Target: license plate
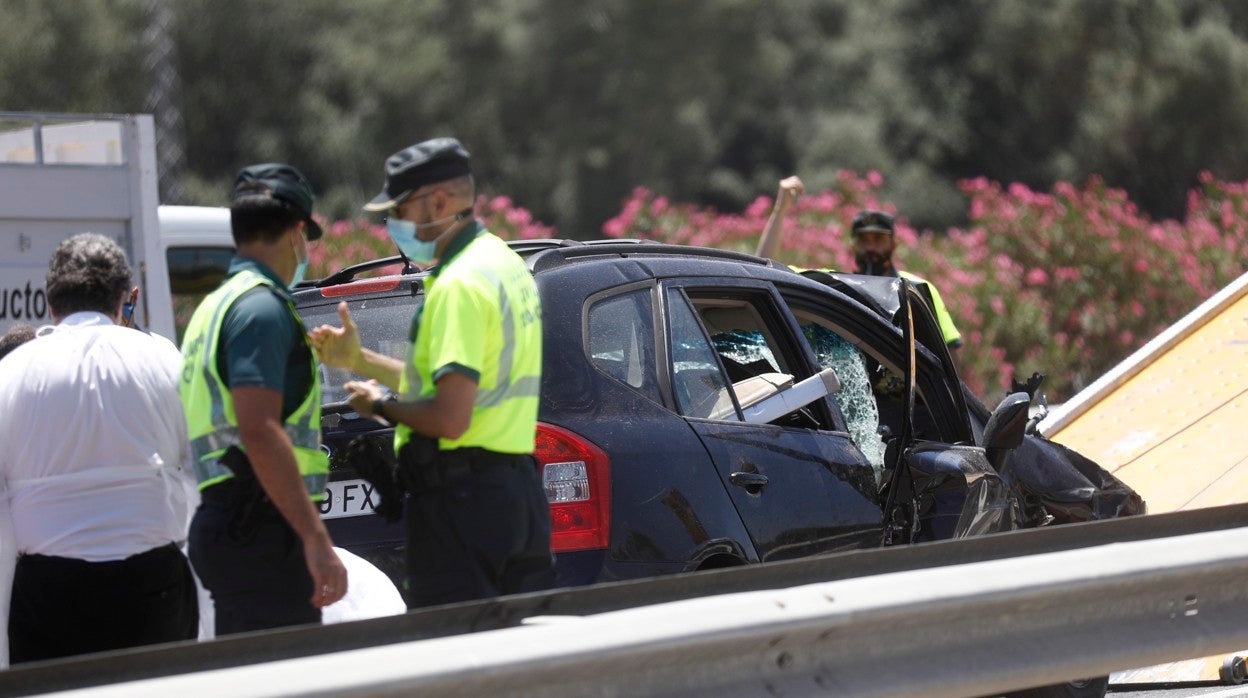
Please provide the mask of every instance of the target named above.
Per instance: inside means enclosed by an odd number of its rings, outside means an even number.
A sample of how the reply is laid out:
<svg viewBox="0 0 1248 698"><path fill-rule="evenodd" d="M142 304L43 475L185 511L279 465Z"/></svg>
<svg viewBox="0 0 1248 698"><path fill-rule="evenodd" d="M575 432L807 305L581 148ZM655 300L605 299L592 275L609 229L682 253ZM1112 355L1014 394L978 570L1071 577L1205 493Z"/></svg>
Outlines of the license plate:
<svg viewBox="0 0 1248 698"><path fill-rule="evenodd" d="M359 516L373 513L374 508L380 499L370 483L361 479L328 482L326 486L326 498L318 503L321 519L327 519Z"/></svg>

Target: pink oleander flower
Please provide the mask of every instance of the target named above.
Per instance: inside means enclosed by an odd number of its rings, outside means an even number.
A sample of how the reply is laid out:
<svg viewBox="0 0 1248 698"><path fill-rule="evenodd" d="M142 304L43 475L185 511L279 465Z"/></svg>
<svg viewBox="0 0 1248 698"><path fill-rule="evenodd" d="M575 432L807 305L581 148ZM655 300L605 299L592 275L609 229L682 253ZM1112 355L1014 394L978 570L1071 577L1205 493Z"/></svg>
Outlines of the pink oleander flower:
<svg viewBox="0 0 1248 698"><path fill-rule="evenodd" d="M766 218L770 213L773 207L773 201L769 197L763 196L759 196L750 204L746 207L745 216L753 218Z"/></svg>
<svg viewBox="0 0 1248 698"><path fill-rule="evenodd" d="M626 231L626 225L622 217L618 216L607 221L603 226L603 233L608 237L614 237L616 238L623 237Z"/></svg>
<svg viewBox="0 0 1248 698"><path fill-rule="evenodd" d="M512 207L512 201L510 197L500 195L490 199L488 207L494 211L501 211L506 210Z"/></svg>
<svg viewBox="0 0 1248 698"><path fill-rule="evenodd" d="M505 219L508 223L517 226L522 226L532 222L532 214L526 209L513 209L506 212Z"/></svg>

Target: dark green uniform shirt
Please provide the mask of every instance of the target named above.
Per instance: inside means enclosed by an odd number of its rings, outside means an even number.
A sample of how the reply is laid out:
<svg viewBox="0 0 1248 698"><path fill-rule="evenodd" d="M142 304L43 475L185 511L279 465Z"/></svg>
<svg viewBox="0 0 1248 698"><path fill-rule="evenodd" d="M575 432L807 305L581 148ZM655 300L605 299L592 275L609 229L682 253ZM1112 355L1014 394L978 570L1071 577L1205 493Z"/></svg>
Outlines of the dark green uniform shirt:
<svg viewBox="0 0 1248 698"><path fill-rule="evenodd" d="M224 383L230 387L264 387L283 393L282 418L286 418L300 406L310 388L312 355L302 337L302 330L291 314L288 303L294 303L284 283L267 266L251 258L236 256L231 260L228 277L248 268L275 281L276 288L261 286L248 291L226 311L218 353L218 369Z"/></svg>

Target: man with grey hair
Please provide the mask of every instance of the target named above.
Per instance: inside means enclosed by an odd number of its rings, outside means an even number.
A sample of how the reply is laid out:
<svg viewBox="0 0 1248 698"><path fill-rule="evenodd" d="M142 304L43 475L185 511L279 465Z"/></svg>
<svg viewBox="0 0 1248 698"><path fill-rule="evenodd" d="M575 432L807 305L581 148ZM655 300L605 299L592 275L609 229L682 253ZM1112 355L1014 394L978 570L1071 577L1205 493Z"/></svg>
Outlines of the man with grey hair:
<svg viewBox="0 0 1248 698"><path fill-rule="evenodd" d="M7 627L12 664L194 638L199 631L195 580L178 544L185 539L194 492L186 428L177 388L181 357L170 343L121 326L122 306L133 285L125 252L110 238L86 232L63 241L52 254L46 281L48 303L55 325L39 329L39 338L17 348L0 363L0 486L10 502L12 542L18 552Z"/></svg>

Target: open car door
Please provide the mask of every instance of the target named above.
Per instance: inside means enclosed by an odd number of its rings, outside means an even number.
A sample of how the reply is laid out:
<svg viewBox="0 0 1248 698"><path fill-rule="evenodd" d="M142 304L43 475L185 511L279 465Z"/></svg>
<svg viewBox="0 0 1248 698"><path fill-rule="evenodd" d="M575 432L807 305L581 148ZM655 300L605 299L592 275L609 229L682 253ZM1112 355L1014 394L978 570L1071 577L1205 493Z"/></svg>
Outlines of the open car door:
<svg viewBox="0 0 1248 698"><path fill-rule="evenodd" d="M923 291L905 279L874 279L870 280L873 295L861 291L858 295L873 302L864 303L901 329L900 346L870 346L870 341L859 340L864 351L872 350L895 366L901 381L899 423L880 427L885 447L883 482L881 488L884 511L883 544L888 545L956 538L1023 527L1021 504L1009 476L998 469L1005 454L1022 442L1027 416L1028 395L1013 396L1001 405L982 446L976 445L961 383ZM932 428L916 429L916 413L920 383L924 386L924 415L941 424L939 440ZM813 270L802 275L840 289L846 280ZM883 415L885 398L878 382L872 387ZM818 322L810 312L803 313L803 322ZM887 284L891 294L880 294L881 284ZM821 351L812 346L822 364ZM921 368L926 374L921 381L918 373Z"/></svg>

